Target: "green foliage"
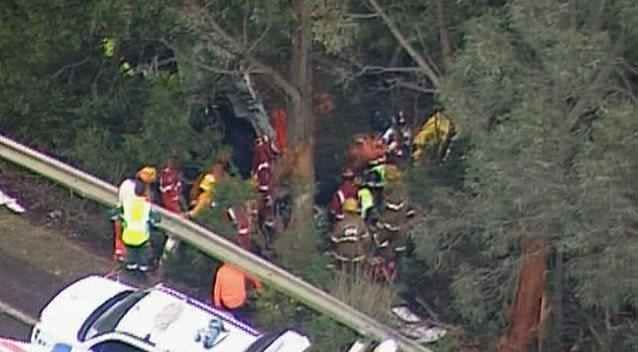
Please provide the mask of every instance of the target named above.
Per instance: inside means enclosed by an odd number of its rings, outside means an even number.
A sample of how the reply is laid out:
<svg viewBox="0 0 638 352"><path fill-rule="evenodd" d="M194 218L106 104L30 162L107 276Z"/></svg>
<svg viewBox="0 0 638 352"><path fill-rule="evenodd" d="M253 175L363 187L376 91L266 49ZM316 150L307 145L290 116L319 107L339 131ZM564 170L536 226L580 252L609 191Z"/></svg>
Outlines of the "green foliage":
<svg viewBox="0 0 638 352"><path fill-rule="evenodd" d="M258 326L264 329L272 330L276 327L281 328L286 327L298 329L307 334L312 342L311 351L339 351L351 344L356 340L357 336L355 332L327 317L310 310L295 300L285 296L271 289L267 288L260 293L256 302L256 309L255 321Z"/></svg>
<svg viewBox="0 0 638 352"><path fill-rule="evenodd" d="M565 255L567 270L562 287L570 287L558 295L576 295L579 310L595 316L598 308L616 312L635 303L635 283L630 279L636 251L630 240L635 222L635 181L628 175L635 175L634 132L637 126L634 117L635 103L625 97L615 74L622 50L620 33L593 29L586 15L578 11L570 14L553 1L521 1L510 1L507 6L470 20L465 25L465 41L443 84L442 99L469 142L464 161L465 174L463 187L453 187L440 181L430 169L423 179L413 178L413 184L427 189L421 196L423 203L432 208L417 235L425 240L418 241L417 253L435 270L453 275L452 291L456 310L467 325L482 333L498 333L506 323L503 312L513 297L520 257L519 240L526 237L544 238ZM603 28L608 24L613 27L619 19L612 16L601 19Z"/></svg>
<svg viewBox="0 0 638 352"><path fill-rule="evenodd" d="M136 131L125 136L125 149L135 156L139 164L146 163L160 165L171 155L177 156L179 159L202 164L209 158L214 155L221 145L221 136L215 131L206 130L202 131L194 130L190 123L185 101L179 82L174 75L161 74L152 81L149 93L149 97L145 105L140 128ZM191 155L197 155L199 159L191 160Z"/></svg>
<svg viewBox="0 0 638 352"><path fill-rule="evenodd" d="M189 285L190 287L201 290L210 289L217 268L221 265L220 262L186 243L181 243L178 253L174 255L169 255L163 265L163 269L167 277L177 282Z"/></svg>

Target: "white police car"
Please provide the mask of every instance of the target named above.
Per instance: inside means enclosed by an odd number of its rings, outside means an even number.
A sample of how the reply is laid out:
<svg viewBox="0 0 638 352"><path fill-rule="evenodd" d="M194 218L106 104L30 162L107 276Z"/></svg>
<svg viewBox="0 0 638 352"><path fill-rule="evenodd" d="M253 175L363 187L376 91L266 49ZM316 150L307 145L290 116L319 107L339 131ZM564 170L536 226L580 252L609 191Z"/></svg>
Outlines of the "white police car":
<svg viewBox="0 0 638 352"><path fill-rule="evenodd" d="M161 285L148 289L137 289L109 279L97 276L90 276L74 283L63 290L42 310L39 323L32 330L31 343L47 350L65 351L87 350L96 352L303 352L311 345L306 337L290 330L267 334L261 334L249 326L233 318L229 313L218 310Z"/></svg>

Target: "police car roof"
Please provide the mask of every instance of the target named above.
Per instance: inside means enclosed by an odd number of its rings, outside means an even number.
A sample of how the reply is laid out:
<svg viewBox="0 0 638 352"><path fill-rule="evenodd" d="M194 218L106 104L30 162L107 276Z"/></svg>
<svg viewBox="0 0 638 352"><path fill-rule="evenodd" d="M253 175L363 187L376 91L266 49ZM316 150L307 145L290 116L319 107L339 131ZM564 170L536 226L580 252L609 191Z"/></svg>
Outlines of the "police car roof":
<svg viewBox="0 0 638 352"><path fill-rule="evenodd" d="M154 345L161 346L161 349L171 351L175 350L200 351L244 351L256 340L259 332L233 318L230 314L207 307L203 304L180 293L161 286L152 290L142 299L130 309L117 325L116 331L128 334L144 340ZM198 331L207 329L210 321L216 317L224 321L225 332L220 337L217 344L210 349L204 348L203 343L195 339Z"/></svg>

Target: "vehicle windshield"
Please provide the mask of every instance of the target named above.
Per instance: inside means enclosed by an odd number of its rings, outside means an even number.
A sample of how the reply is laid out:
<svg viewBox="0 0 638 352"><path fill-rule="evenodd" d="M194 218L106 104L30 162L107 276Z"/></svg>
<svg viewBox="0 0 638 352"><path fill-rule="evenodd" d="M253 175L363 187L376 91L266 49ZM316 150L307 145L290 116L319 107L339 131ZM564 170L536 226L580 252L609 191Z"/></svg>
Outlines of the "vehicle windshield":
<svg viewBox="0 0 638 352"><path fill-rule="evenodd" d="M128 295L122 299L116 302L112 305L91 324L86 333L85 340L113 331L121 320L129 311L135 305L150 292L145 290L135 292Z"/></svg>

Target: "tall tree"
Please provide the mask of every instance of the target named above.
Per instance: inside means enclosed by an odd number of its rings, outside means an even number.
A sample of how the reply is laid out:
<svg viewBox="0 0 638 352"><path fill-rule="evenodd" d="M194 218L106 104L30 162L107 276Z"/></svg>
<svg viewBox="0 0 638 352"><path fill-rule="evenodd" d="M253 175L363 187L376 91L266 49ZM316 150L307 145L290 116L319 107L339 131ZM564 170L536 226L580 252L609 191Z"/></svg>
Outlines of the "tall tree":
<svg viewBox="0 0 638 352"><path fill-rule="evenodd" d="M630 224L636 221L634 191L626 178L636 163L635 153L627 153L632 144L626 142L638 125L631 112L636 110L635 99L624 83L626 72L621 65L628 38L634 32L620 14L635 11L635 5L627 3L596 7L592 10L573 12L573 8L553 1L535 1L513 0L499 10L471 20L466 25L465 42L441 83L442 97L464 133L471 138L471 146L466 155L467 171L464 191L459 194L440 192L429 218L428 234L439 234L418 249L425 255L437 254L455 263L453 290L457 308L473 328L492 333L504 328L499 351L526 351L534 342L542 343L552 311L579 315L561 317L565 325L557 326L545 343L580 343L573 337L592 334L596 342L595 350L615 350L628 341L615 331L626 332L631 323L615 314L627 304L635 304L635 291L630 290L634 275L621 264L636 260L636 251L626 250L633 231ZM549 283L558 281L563 288L563 292L551 292ZM548 266L550 256L561 265ZM597 321L610 321L607 327ZM564 301L570 308L560 309Z"/></svg>
<svg viewBox="0 0 638 352"><path fill-rule="evenodd" d="M312 68L310 62L313 38L312 27L312 1L296 0L291 3L276 1L265 2L248 0L231 4L221 4L215 1L184 1L182 13L187 32L195 42L203 46L203 55L191 62L200 69L214 73L263 76L288 103L289 140L291 152L287 159L289 165L283 166L291 171L290 179L293 193L292 235L289 245L294 247L313 242L301 239L311 224L314 195L314 119L312 107Z"/></svg>

